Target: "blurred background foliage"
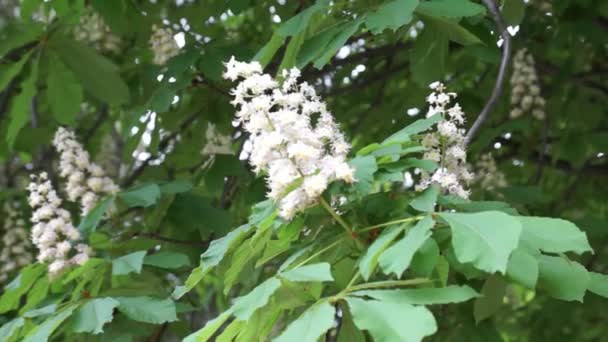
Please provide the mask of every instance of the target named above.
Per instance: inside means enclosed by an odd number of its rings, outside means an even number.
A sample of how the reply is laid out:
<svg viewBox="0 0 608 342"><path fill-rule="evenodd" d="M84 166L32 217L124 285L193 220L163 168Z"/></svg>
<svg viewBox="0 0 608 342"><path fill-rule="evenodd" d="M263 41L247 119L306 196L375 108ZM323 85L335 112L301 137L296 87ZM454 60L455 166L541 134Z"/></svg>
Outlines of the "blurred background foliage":
<svg viewBox="0 0 608 342"><path fill-rule="evenodd" d="M496 80L501 51L494 22L481 4L462 0L436 0L430 11L422 0L411 19L401 14L409 1L393 1L395 8L380 11L389 1L373 0L333 1L289 0L269 1L237 0L172 1L102 0L0 0L0 199L23 198L29 173L45 170L56 180L55 153L49 146L53 134L60 125L72 127L93 156L103 162L124 188L152 182L187 181L187 191L168 192L156 207L136 209L111 224L115 230L112 236L100 231L90 237L93 246L111 245L107 252L114 255L162 244L165 250L182 252L195 261L211 239L222 236L249 217L251 205L265 198L264 180L255 178L238 156L244 136L231 125L234 109L230 104L229 83L222 79L223 63L233 55L242 60L259 59L271 74L298 65L305 80L316 87L356 149L382 139L426 114L425 101L429 83L440 79L459 95L458 100L472 124L489 97ZM484 154L491 153L507 182L501 188L473 187L473 199L506 200L524 214L567 218L587 232L595 253L581 260L590 271L608 273L608 46L608 2L601 0L502 0L499 5L512 36L514 52L525 47L534 57L546 108L545 120L526 115L511 119L510 86L506 79L504 93L468 149L472 165ZM588 293L584 304L559 302L538 293L507 291L495 317L477 324L466 313L472 309L466 305L441 308L439 333L431 339L454 341L498 340L525 341L575 340L608 341L608 300ZM221 293L221 279L208 278L188 298L192 307L188 320L168 325L174 336L183 336L222 311L240 288L227 297ZM74 32L82 29L81 18L96 12L119 40L114 50L75 38ZM153 25L172 29L180 51L164 65L155 65L149 42ZM142 293L171 293L170 280L143 272L133 288ZM217 135L232 137L231 153L209 154L203 151ZM158 333L155 327L141 326L141 337ZM184 278L191 266L172 271L175 277ZM120 321L111 326L120 332Z"/></svg>

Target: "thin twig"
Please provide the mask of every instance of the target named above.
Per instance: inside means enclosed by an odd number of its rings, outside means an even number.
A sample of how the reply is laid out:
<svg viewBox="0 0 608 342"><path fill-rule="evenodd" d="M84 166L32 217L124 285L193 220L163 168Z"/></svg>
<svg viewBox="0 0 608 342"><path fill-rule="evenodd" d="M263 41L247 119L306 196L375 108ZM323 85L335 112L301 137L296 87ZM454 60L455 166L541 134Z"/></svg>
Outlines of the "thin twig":
<svg viewBox="0 0 608 342"><path fill-rule="evenodd" d="M511 55L511 38L501 14L494 0L481 0L488 9L496 25L498 31L503 40L502 57L496 82L491 95L481 112L469 130L465 138L465 143L469 144L481 126L487 119L490 113L495 106L502 93L504 80L506 77L506 71L510 63Z"/></svg>

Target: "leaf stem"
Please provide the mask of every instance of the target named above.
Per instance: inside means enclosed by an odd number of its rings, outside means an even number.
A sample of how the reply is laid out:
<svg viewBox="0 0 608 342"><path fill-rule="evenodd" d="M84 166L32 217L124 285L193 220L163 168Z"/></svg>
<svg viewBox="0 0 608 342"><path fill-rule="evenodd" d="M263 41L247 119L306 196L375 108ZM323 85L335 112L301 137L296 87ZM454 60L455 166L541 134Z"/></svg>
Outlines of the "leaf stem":
<svg viewBox="0 0 608 342"><path fill-rule="evenodd" d="M359 232L364 232L372 230L378 228L389 226L395 224L403 223L407 222L416 221L420 220L425 217L424 215L420 215L420 216L411 217L402 219L400 219L379 224L366 227L359 230Z"/></svg>
<svg viewBox="0 0 608 342"><path fill-rule="evenodd" d="M375 282L359 284L359 285L350 286L345 293L349 293L361 290L370 289L382 288L393 287L405 286L418 285L428 283L433 281L427 278L413 278L415 279L399 280L392 280Z"/></svg>
<svg viewBox="0 0 608 342"><path fill-rule="evenodd" d="M352 230L346 223L333 209L327 202L323 197L320 197L320 202L322 205L328 212L345 230L352 238L356 238Z"/></svg>
<svg viewBox="0 0 608 342"><path fill-rule="evenodd" d="M342 242L343 237L340 237L329 245L324 248L313 254L312 255L296 265L296 266L291 269L293 269L297 268L303 265L304 265L318 256L324 253L334 247L341 242Z"/></svg>

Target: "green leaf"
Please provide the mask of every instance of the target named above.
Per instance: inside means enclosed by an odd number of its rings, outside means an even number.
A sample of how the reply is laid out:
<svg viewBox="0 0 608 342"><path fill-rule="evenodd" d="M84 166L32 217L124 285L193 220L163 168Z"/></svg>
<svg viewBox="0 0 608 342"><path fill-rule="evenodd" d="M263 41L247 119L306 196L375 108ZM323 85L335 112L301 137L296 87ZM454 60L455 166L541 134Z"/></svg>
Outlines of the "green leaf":
<svg viewBox="0 0 608 342"><path fill-rule="evenodd" d="M321 335L322 335L332 327L334 322L335 308L327 302L324 302L314 305L309 308L301 315L297 319L291 323L283 333L273 340L277 342L290 342L294 341L309 342L316 342Z"/></svg>
<svg viewBox="0 0 608 342"><path fill-rule="evenodd" d="M112 261L112 275L126 275L134 272L139 274L142 269L144 258L146 255L147 251L139 251L117 258Z"/></svg>
<svg viewBox="0 0 608 342"><path fill-rule="evenodd" d="M176 180L171 182L163 183L159 184L159 188L162 194L175 194L182 193L190 191L193 187L192 181L184 180Z"/></svg>
<svg viewBox="0 0 608 342"><path fill-rule="evenodd" d="M561 300L570 301L582 301L590 282L590 276L586 269L579 263L560 257L541 255L539 258L539 285L553 297Z"/></svg>
<svg viewBox="0 0 608 342"><path fill-rule="evenodd" d="M26 62L28 61L33 51L29 51L24 54L21 57L17 62L6 64L0 64L0 91L3 91L8 85L21 71Z"/></svg>
<svg viewBox="0 0 608 342"><path fill-rule="evenodd" d="M452 243L457 260L461 263L471 263L478 269L490 273L499 272L505 274L509 258L512 252L518 245L522 229L520 222L513 217L498 211L488 211L477 213L438 213L450 226L452 231Z"/></svg>
<svg viewBox="0 0 608 342"><path fill-rule="evenodd" d="M410 136L418 133L423 132L429 129L438 122L442 120L442 115L436 114L424 119L415 120L416 121L393 134L383 141L383 144L394 142L405 142L410 141Z"/></svg>
<svg viewBox="0 0 608 342"><path fill-rule="evenodd" d="M452 20L421 15L424 19L425 23L430 26L434 26L438 31L445 33L450 40L458 43L465 46L477 44L484 44L478 37L456 22Z"/></svg>
<svg viewBox="0 0 608 342"><path fill-rule="evenodd" d="M228 250L233 246L241 242L252 228L252 226L247 224L248 225L243 225L229 233L225 236L211 242L208 249L201 256L201 263L188 277L183 287L177 287L172 295L174 298L178 299L197 285L202 279L211 269L219 264Z"/></svg>
<svg viewBox="0 0 608 342"><path fill-rule="evenodd" d="M417 223L413 228L406 232L405 237L388 248L378 259L380 266L385 274L394 273L399 279L405 270L409 267L414 255L431 235L430 231L434 224L433 220L429 215Z"/></svg>
<svg viewBox="0 0 608 342"><path fill-rule="evenodd" d="M26 124L29 121L32 103L35 94L37 89L36 84L38 77L38 63L32 63L30 72L26 79L20 84L21 92L12 99L9 114L10 119L6 137L8 145L8 147L12 148L20 131Z"/></svg>
<svg viewBox="0 0 608 342"><path fill-rule="evenodd" d="M175 303L170 299L163 299L146 296L141 296L137 297L117 297L115 298L119 303L118 309L129 318L136 321L154 324L159 324L167 322L172 322L177 320Z"/></svg>
<svg viewBox="0 0 608 342"><path fill-rule="evenodd" d="M22 317L18 317L6 323L0 327L0 340L5 341L9 341L14 334L24 325L25 321Z"/></svg>
<svg viewBox="0 0 608 342"><path fill-rule="evenodd" d="M320 69L327 64L340 48L344 46L348 39L355 33L356 33L364 19L361 18L349 21L340 26L340 29L336 35L331 38L323 50L324 52L317 58L313 64L315 68Z"/></svg>
<svg viewBox="0 0 608 342"><path fill-rule="evenodd" d="M3 27L4 32L0 33L0 57L4 57L9 52L24 45L37 39L44 31L44 26L37 23L29 23L26 25L11 25Z"/></svg>
<svg viewBox="0 0 608 342"><path fill-rule="evenodd" d="M221 326L225 323L227 319L231 316L232 312L228 310L222 313L214 319L207 322L204 327L197 331L191 334L184 338L183 342L205 342L209 340Z"/></svg>
<svg viewBox="0 0 608 342"><path fill-rule="evenodd" d="M432 212L435 207L439 193L439 187L435 185L432 185L411 201L410 205L415 209L422 212Z"/></svg>
<svg viewBox="0 0 608 342"><path fill-rule="evenodd" d="M31 318L44 316L48 316L56 312L57 308L57 304L52 304L36 309L30 310L24 313L23 317L27 318Z"/></svg>
<svg viewBox="0 0 608 342"><path fill-rule="evenodd" d="M112 105L119 105L129 101L129 91L128 87L119 75L118 68L108 59L99 54L93 49L81 43L61 36L57 34L50 40L49 45L72 71L80 81L86 90L100 100L108 103Z"/></svg>
<svg viewBox="0 0 608 342"><path fill-rule="evenodd" d="M375 341L398 341L407 342L420 341L425 337L434 334L437 330L437 325L433 316L429 310L422 306L416 306L400 303L370 300L368 301L356 298L347 298L346 300L350 308L355 325L362 330L368 330Z"/></svg>
<svg viewBox="0 0 608 342"><path fill-rule="evenodd" d="M56 120L62 124L67 125L72 125L75 121L77 115L80 111L80 107L83 99L83 92L82 87L75 76L59 58L54 54L50 54L49 69L47 79L47 98L52 112Z"/></svg>
<svg viewBox="0 0 608 342"><path fill-rule="evenodd" d="M522 248L517 248L512 252L507 268L507 276L511 279L531 289L534 289L538 280L539 268L537 259Z"/></svg>
<svg viewBox="0 0 608 342"><path fill-rule="evenodd" d="M151 255L147 255L144 259L143 263L146 265L153 266L166 269L176 269L192 265L188 256L184 254L176 252L162 251Z"/></svg>
<svg viewBox="0 0 608 342"><path fill-rule="evenodd" d="M434 0L432 1L424 1L420 3L416 9L416 11L427 15L436 17L457 18L481 15L485 13L485 7L479 4L466 0Z"/></svg>
<svg viewBox="0 0 608 342"><path fill-rule="evenodd" d="M504 0L502 10L503 17L506 23L510 26L514 26L519 25L523 21L525 14L526 5L523 0Z"/></svg>
<svg viewBox="0 0 608 342"><path fill-rule="evenodd" d="M113 310L120 304L117 300L107 297L109 298L99 298L90 300L80 307L76 312L73 319L72 328L73 332L84 332L98 334L103 332L103 326L107 323L112 321L113 317Z"/></svg>
<svg viewBox="0 0 608 342"><path fill-rule="evenodd" d="M300 50L296 59L298 68L303 69L306 65L320 56L325 52L327 46L332 39L341 32L342 25L335 25L337 26L332 26L316 34L311 38L306 40L302 46Z"/></svg>
<svg viewBox="0 0 608 342"><path fill-rule="evenodd" d="M256 287L246 295L236 298L232 307L232 311L236 319L245 321L258 309L266 305L269 301L270 297L281 285L281 281L275 277L271 277Z"/></svg>
<svg viewBox="0 0 608 342"><path fill-rule="evenodd" d="M46 270L46 265L40 264L32 264L22 269L18 277L6 286L2 295L0 298L0 313L5 313L18 307L21 296L28 292L31 287L35 284L36 280L44 274Z"/></svg>
<svg viewBox="0 0 608 342"><path fill-rule="evenodd" d="M588 286L588 290L598 295L603 297L608 298L608 275L593 272L589 272L590 278L589 284Z"/></svg>
<svg viewBox="0 0 608 342"><path fill-rule="evenodd" d="M78 305L70 305L57 314L51 317L46 320L40 325L36 327L31 331L27 335L23 340L23 342L41 342L48 341L53 332L69 317L70 317Z"/></svg>
<svg viewBox="0 0 608 342"><path fill-rule="evenodd" d="M329 263L324 262L315 264L301 266L296 268L280 274L281 277L288 280L296 282L317 281L317 282L332 281L334 280L332 276Z"/></svg>
<svg viewBox="0 0 608 342"><path fill-rule="evenodd" d="M357 157L349 161L349 165L355 169L355 176L356 182L354 186L360 194L364 195L370 193L372 186L374 173L378 170L378 168L375 157L371 156L367 156L363 157Z"/></svg>
<svg viewBox="0 0 608 342"><path fill-rule="evenodd" d="M374 34L379 34L386 29L391 29L394 31L402 26L407 24L412 20L414 11L419 4L419 0L394 0L381 5L375 12L369 13L365 19L365 23L368 29Z"/></svg>
<svg viewBox="0 0 608 342"><path fill-rule="evenodd" d="M405 228L404 224L399 226L393 226L385 229L377 239L370 245L361 258L358 265L363 279L368 280L372 274L378 262L378 259L381 254L392 242Z"/></svg>
<svg viewBox="0 0 608 342"><path fill-rule="evenodd" d="M127 191L119 193L119 197L130 207L148 207L156 204L159 199L161 195L161 190L157 184L144 184L146 185L141 185Z"/></svg>
<svg viewBox="0 0 608 342"><path fill-rule="evenodd" d="M359 296L364 296L376 299L381 301L409 305L431 305L448 304L464 302L474 298L479 297L479 294L469 286L456 286L452 285L447 287L435 288L405 289L383 290L367 290L354 292L352 295Z"/></svg>
<svg viewBox="0 0 608 342"><path fill-rule="evenodd" d="M410 71L412 74L412 79L421 86L427 87L430 83L442 78L445 76L447 59L449 47L449 41L447 34L434 25L428 25L425 21L425 28L417 39L410 53Z"/></svg>
<svg viewBox="0 0 608 342"><path fill-rule="evenodd" d="M516 218L520 221L523 228L521 239L525 243L530 246L549 253L553 253L574 252L578 254L588 251L593 251L588 241L586 234L580 230L577 226L570 222L562 219L539 217L531 217L517 216Z"/></svg>
<svg viewBox="0 0 608 342"><path fill-rule="evenodd" d="M437 244L434 239L427 239L418 250L414 255L411 262L410 267L412 271L416 276L423 277L429 277L431 273L436 266L439 260L439 248Z"/></svg>
<svg viewBox="0 0 608 342"><path fill-rule="evenodd" d="M277 31L278 34L284 37L293 36L299 33L304 31L308 26L311 19L313 15L323 8L323 4L320 1L297 14L297 15L293 17L281 24Z"/></svg>
<svg viewBox="0 0 608 342"><path fill-rule="evenodd" d="M297 65L297 56L301 48L304 41L306 35L305 32L301 32L291 38L289 43L286 49L282 60L279 66L278 70L279 74L282 70L288 69L286 70L291 69Z"/></svg>
<svg viewBox="0 0 608 342"><path fill-rule="evenodd" d="M253 60L258 61L264 67L268 65L278 50L283 44L285 40L285 36L281 35L276 31L272 36L269 42L260 49L253 58Z"/></svg>
<svg viewBox="0 0 608 342"><path fill-rule="evenodd" d="M474 304L474 313L475 321L478 323L494 314L500 307L503 303L503 297L505 296L506 288L506 283L501 275L491 275L485 282L481 290L481 297L476 300Z"/></svg>
<svg viewBox="0 0 608 342"><path fill-rule="evenodd" d="M114 201L114 197L110 197L102 200L83 218L78 227L78 230L83 233L84 236L88 236L90 234L95 231L98 225L109 208L113 205Z"/></svg>

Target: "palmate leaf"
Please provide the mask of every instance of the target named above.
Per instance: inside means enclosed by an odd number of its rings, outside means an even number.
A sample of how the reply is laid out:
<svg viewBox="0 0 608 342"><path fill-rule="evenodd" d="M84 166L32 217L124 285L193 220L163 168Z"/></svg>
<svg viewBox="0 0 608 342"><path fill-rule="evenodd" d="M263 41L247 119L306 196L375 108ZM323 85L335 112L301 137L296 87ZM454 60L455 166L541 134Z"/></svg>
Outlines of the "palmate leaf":
<svg viewBox="0 0 608 342"><path fill-rule="evenodd" d="M77 305L70 305L55 315L51 317L46 320L41 324L30 331L23 340L23 342L43 342L48 341L54 331L68 318L69 318L77 307Z"/></svg>
<svg viewBox="0 0 608 342"><path fill-rule="evenodd" d="M439 187L435 185L430 186L430 187L423 191L423 193L414 198L410 203L411 207L415 209L422 212L430 212L434 210L437 200L439 193Z"/></svg>
<svg viewBox="0 0 608 342"><path fill-rule="evenodd" d="M1 326L0 327L0 340L5 341L9 341L16 332L25 324L25 320L23 318L19 317L8 322Z"/></svg>
<svg viewBox="0 0 608 342"><path fill-rule="evenodd" d="M148 207L156 204L159 199L161 195L161 191L160 187L156 184L144 184L146 185L141 185L127 191L119 193L119 197L130 207Z"/></svg>
<svg viewBox="0 0 608 342"><path fill-rule="evenodd" d="M538 279L539 271L538 260L532 255L522 248L516 248L511 255L507 268L507 274L509 278L531 289L535 288Z"/></svg>
<svg viewBox="0 0 608 342"><path fill-rule="evenodd" d="M12 99L9 114L10 121L7 129L6 140L9 147L12 148L17 138L19 133L29 120L30 116L32 101L37 89L36 84L38 77L38 63L32 63L31 69L28 75L20 86L21 92Z"/></svg>
<svg viewBox="0 0 608 342"><path fill-rule="evenodd" d="M226 321L230 317L232 313L229 311L225 311L218 316L212 320L208 321L202 328L184 338L183 342L205 342L209 340L215 333Z"/></svg>
<svg viewBox="0 0 608 342"><path fill-rule="evenodd" d="M22 269L19 275L11 282L5 286L4 291L0 299L0 313L4 313L14 309L18 306L21 296L28 292L30 288L34 285L36 280L44 274L46 270L46 266L42 264L33 264Z"/></svg>
<svg viewBox="0 0 608 342"><path fill-rule="evenodd" d="M332 327L334 322L335 308L327 302L324 302L314 305L309 308L300 316L288 326L286 330L273 341L278 342L289 342L293 341L310 342L316 342L320 336Z"/></svg>
<svg viewBox="0 0 608 342"><path fill-rule="evenodd" d="M363 279L368 280L371 276L375 268L378 263L378 259L384 251L405 228L404 224L399 226L393 226L385 229L381 234L368 248L360 259L358 266Z"/></svg>
<svg viewBox="0 0 608 342"><path fill-rule="evenodd" d="M464 302L474 298L479 297L479 295L475 290L468 286L456 286L452 285L447 287L435 288L403 289L385 290L365 290L352 293L353 296L369 297L386 302L392 302L401 304L418 305L427 305L448 304Z"/></svg>
<svg viewBox="0 0 608 342"><path fill-rule="evenodd" d="M80 107L83 97L83 92L82 87L75 76L63 62L59 58L56 54L51 53L49 70L47 78L47 97L53 114L56 120L65 125L70 125L74 123L76 116L80 111Z"/></svg>
<svg viewBox="0 0 608 342"><path fill-rule="evenodd" d="M588 286L588 290L598 295L603 297L608 298L608 275L593 272L589 272L590 278L589 284Z"/></svg>
<svg viewBox="0 0 608 342"><path fill-rule="evenodd" d="M334 280L331 274L330 264L326 262L314 264L301 266L285 272L280 274L281 277L291 281L299 282L314 281L322 282L325 281L332 281Z"/></svg>
<svg viewBox="0 0 608 342"><path fill-rule="evenodd" d="M375 34L379 34L386 29L390 29L395 30L408 23L412 20L414 11L419 4L419 0L395 0L383 4L374 12L368 14L365 20L365 24L369 30Z"/></svg>
<svg viewBox="0 0 608 342"><path fill-rule="evenodd" d="M582 301L590 282L590 276L586 269L579 263L560 257L556 257L543 255L539 257L539 285L551 296L558 299L568 301Z"/></svg>
<svg viewBox="0 0 608 342"><path fill-rule="evenodd" d="M175 290L172 295L174 298L178 299L197 285L208 272L222 261L226 253L230 248L244 239L246 235L253 227L248 224L239 227L221 238L211 242L208 249L201 255L201 262L199 266L193 270L185 282L184 286L178 287Z"/></svg>
<svg viewBox="0 0 608 342"><path fill-rule="evenodd" d="M450 225L452 232L452 243L457 260L461 263L472 263L477 269L491 273L498 272L505 273L511 253L517 248L522 229L520 222L513 217L499 211L486 211L488 212L470 213L439 213L438 215Z"/></svg>
<svg viewBox="0 0 608 342"><path fill-rule="evenodd" d="M434 222L430 216L427 216L416 224L416 225L407 232L405 237L388 248L379 258L379 264L385 274L393 273L400 278L404 271L409 267L414 255L431 235L430 231L434 224Z"/></svg>
<svg viewBox="0 0 608 342"><path fill-rule="evenodd" d="M475 301L474 306L474 313L475 321L479 322L493 315L500 307L503 303L503 298L505 295L507 285L503 277L499 275L491 275L485 282L481 290L482 296Z"/></svg>
<svg viewBox="0 0 608 342"><path fill-rule="evenodd" d="M157 324L168 322L172 322L177 320L175 303L170 299L164 299L146 296L141 296L137 297L119 297L113 298L119 302L118 309L128 317L133 320L146 323Z"/></svg>
<svg viewBox="0 0 608 342"><path fill-rule="evenodd" d="M431 1L424 1L420 3L416 9L416 11L427 15L439 17L454 18L468 17L473 16L480 15L485 13L485 7L479 4L466 0L433 0Z"/></svg>
<svg viewBox="0 0 608 342"><path fill-rule="evenodd" d="M234 304L231 309L235 317L239 320L247 320L255 311L268 303L270 297L281 285L281 281L274 277L272 277L263 282L246 295L236 298Z"/></svg>
<svg viewBox="0 0 608 342"><path fill-rule="evenodd" d="M422 306L415 306L407 304L383 301L369 300L365 300L357 298L347 298L346 300L351 311L355 325L360 329L368 331L375 341L394 341L409 342L420 341L426 336L434 334L437 330L437 325L433 316L429 310Z"/></svg>
<svg viewBox="0 0 608 342"><path fill-rule="evenodd" d="M140 273L142 269L144 258L148 251L138 251L118 258L112 261L112 275L126 275L130 273Z"/></svg>
<svg viewBox="0 0 608 342"><path fill-rule="evenodd" d="M96 298L87 302L78 309L74 316L72 324L72 330L75 332L85 332L95 334L103 333L103 326L113 320L113 310L119 305L118 301L112 298Z"/></svg>
<svg viewBox="0 0 608 342"><path fill-rule="evenodd" d="M528 246L550 253L556 253L573 252L580 254L592 250L585 233L580 230L577 226L570 222L562 219L539 217L530 217L518 216L517 218L521 223L523 230L521 240Z"/></svg>

